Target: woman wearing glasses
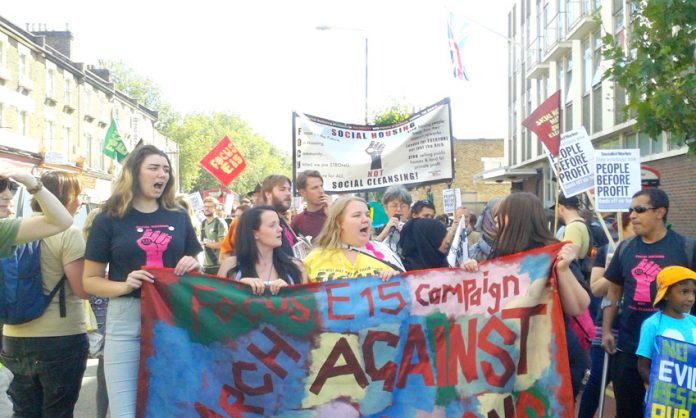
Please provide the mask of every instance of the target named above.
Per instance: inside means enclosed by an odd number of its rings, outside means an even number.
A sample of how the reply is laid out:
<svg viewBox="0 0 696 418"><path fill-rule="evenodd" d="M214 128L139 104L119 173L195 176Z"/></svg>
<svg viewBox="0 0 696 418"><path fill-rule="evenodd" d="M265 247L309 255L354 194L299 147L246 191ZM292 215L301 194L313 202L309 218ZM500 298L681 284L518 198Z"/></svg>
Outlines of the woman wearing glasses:
<svg viewBox="0 0 696 418"><path fill-rule="evenodd" d="M375 229L375 240L382 242L392 251L398 254L398 245L401 229L408 218L411 203L412 199L407 189L403 186L399 185L395 185L387 188L382 197L382 203L389 221L384 226Z"/></svg>

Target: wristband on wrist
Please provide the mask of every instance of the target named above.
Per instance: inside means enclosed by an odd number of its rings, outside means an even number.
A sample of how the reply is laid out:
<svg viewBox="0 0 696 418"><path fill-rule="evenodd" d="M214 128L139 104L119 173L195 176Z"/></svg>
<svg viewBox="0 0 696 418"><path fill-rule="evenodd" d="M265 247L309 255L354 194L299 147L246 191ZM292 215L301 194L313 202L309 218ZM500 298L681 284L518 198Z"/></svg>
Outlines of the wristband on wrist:
<svg viewBox="0 0 696 418"><path fill-rule="evenodd" d="M34 187L28 188L26 189L28 193L33 195L37 193L41 190L43 189L43 183L38 179L36 179L36 184Z"/></svg>

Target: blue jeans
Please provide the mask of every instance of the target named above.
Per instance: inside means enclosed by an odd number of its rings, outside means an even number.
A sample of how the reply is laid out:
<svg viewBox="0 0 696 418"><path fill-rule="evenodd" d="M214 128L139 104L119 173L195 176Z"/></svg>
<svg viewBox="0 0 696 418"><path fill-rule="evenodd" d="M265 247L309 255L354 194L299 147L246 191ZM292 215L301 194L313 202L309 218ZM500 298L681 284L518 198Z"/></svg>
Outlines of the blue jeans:
<svg viewBox="0 0 696 418"><path fill-rule="evenodd" d="M8 392L14 404L14 417L40 418L45 417L73 417L73 411L79 395L88 355L88 343L86 334L54 337L3 337L2 363L15 375Z"/></svg>
<svg viewBox="0 0 696 418"><path fill-rule="evenodd" d="M104 352L104 367L111 418L135 417L140 349L140 299L133 297L119 297L110 299L107 311L106 326L106 336Z"/></svg>

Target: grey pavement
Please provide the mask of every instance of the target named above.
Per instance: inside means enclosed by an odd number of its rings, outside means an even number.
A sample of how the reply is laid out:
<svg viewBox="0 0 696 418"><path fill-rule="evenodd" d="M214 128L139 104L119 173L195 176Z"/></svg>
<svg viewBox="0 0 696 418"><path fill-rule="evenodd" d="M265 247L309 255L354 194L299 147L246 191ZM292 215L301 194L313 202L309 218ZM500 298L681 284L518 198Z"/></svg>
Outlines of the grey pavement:
<svg viewBox="0 0 696 418"><path fill-rule="evenodd" d="M94 359L88 359L87 368L84 375L80 394L74 413L74 418L96 418L96 392L97 380L96 376L97 370L98 360Z"/></svg>

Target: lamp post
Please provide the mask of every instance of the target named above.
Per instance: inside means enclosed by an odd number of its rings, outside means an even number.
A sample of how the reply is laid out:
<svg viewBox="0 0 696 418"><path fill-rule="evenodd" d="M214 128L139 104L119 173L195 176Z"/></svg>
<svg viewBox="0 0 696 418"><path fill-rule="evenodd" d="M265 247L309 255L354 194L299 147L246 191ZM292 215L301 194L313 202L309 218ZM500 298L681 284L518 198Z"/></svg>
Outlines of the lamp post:
<svg viewBox="0 0 696 418"><path fill-rule="evenodd" d="M365 89L364 94L364 103L365 108L364 121L366 126L368 123L368 57L368 53L369 39L367 35L367 31L363 29L358 28L342 27L338 27L332 26L323 25L315 27L317 28L315 29L321 31L334 30L352 31L359 32L364 32L365 49L364 66L365 69L364 80Z"/></svg>

